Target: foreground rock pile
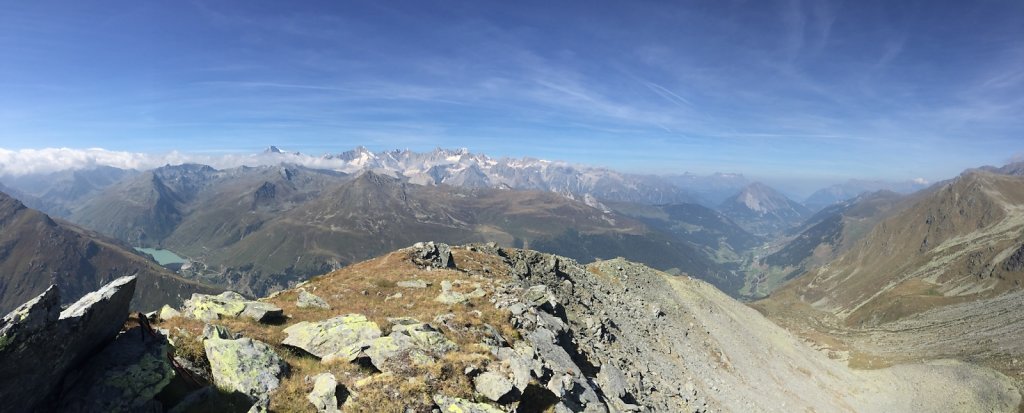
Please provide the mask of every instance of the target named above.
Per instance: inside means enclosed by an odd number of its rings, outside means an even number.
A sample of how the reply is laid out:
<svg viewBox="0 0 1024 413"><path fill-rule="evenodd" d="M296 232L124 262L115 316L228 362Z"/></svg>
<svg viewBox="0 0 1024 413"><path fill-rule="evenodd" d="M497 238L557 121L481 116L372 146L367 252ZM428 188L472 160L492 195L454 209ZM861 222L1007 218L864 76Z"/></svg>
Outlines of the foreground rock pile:
<svg viewBox="0 0 1024 413"><path fill-rule="evenodd" d="M125 324L134 278L119 279L61 312L52 289L7 315L0 326L0 372L47 372L0 375L0 406L26 406L13 411L284 412L474 412L547 411L561 412L848 411L1014 411L1021 398L997 373L954 362L886 371L856 372L824 357L756 313L703 282L668 275L619 259L584 266L565 258L523 250L498 248L495 244L455 247L434 243L421 244L317 278L262 300L251 300L231 291L215 295L196 294L178 310L168 307Z"/></svg>

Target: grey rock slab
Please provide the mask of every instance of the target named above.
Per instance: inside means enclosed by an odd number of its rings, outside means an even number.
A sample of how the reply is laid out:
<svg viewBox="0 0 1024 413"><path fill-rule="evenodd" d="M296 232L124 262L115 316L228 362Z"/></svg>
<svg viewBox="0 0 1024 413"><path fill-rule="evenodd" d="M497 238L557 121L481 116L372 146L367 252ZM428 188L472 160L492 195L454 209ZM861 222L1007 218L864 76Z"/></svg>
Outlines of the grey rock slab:
<svg viewBox="0 0 1024 413"><path fill-rule="evenodd" d="M616 397L620 399L627 395L627 386L626 377L619 368L611 364L603 364L596 378L597 382L607 397Z"/></svg>
<svg viewBox="0 0 1024 413"><path fill-rule="evenodd" d="M380 370L385 372L398 370L410 364L417 365L424 365L434 361L441 356L457 349L457 345L448 339L440 332L424 323L393 326L391 334L373 340L365 351L372 364Z"/></svg>
<svg viewBox="0 0 1024 413"><path fill-rule="evenodd" d="M247 396L254 401L267 397L280 383L280 376L287 371L287 366L268 344L246 337L233 340L227 340L214 337L203 341L207 357L210 363L212 373L216 386L225 391L232 392L236 391Z"/></svg>
<svg viewBox="0 0 1024 413"><path fill-rule="evenodd" d="M59 294L55 287L51 287L39 296L16 309L0 320L0 373L0 406L15 406L28 411L39 409L42 403L54 401L53 394L69 370L94 354L100 346L114 338L128 317L129 304L134 293L136 278L132 276L119 278L80 299L61 312Z"/></svg>
<svg viewBox="0 0 1024 413"><path fill-rule="evenodd" d="M296 306L300 308L310 308L331 309L330 305L320 297L301 289L296 301Z"/></svg>
<svg viewBox="0 0 1024 413"><path fill-rule="evenodd" d="M366 347L375 339L381 337L381 331L377 324L369 320L361 314L348 314L317 322L300 322L286 328L284 332L287 336L283 344L301 349L317 357L322 358L332 355L351 361L357 358Z"/></svg>
<svg viewBox="0 0 1024 413"><path fill-rule="evenodd" d="M407 288L424 289L431 285L430 283L424 280L418 279L414 279L412 280L408 280L396 282L398 287Z"/></svg>
<svg viewBox="0 0 1024 413"><path fill-rule="evenodd" d="M492 401L497 402L513 391L513 386L512 382L505 376L499 373L488 371L477 376L474 381L475 390L482 395Z"/></svg>
<svg viewBox="0 0 1024 413"><path fill-rule="evenodd" d="M248 300L236 292L228 291L217 295L193 294L191 298L184 302L182 311L185 316L205 321L213 321L223 317L234 317L245 316L260 322L266 322L283 316L283 310L271 304L263 302Z"/></svg>

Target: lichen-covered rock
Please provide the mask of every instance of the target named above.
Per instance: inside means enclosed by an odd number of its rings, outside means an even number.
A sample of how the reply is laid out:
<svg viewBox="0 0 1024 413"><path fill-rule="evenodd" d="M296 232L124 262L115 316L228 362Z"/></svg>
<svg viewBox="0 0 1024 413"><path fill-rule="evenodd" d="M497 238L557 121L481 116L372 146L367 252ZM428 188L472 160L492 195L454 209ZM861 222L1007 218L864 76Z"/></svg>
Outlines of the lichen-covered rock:
<svg viewBox="0 0 1024 413"><path fill-rule="evenodd" d="M66 384L59 403L59 411L66 412L133 411L140 410L154 399L171 381L176 372L168 361L169 344L163 335L151 335L140 327L136 327L122 333L98 354L87 361L77 374L71 375L70 385Z"/></svg>
<svg viewBox="0 0 1024 413"><path fill-rule="evenodd" d="M545 285L536 285L529 288L523 293L522 300L525 304L535 307L540 307L548 305L555 300L553 296Z"/></svg>
<svg viewBox="0 0 1024 413"><path fill-rule="evenodd" d="M203 341L206 354L211 366L211 370L216 386L225 391L231 392L236 391L245 395L254 401L265 397L280 384L280 376L287 370L287 366L271 347L264 343L246 337L233 340L227 340L214 337Z"/></svg>
<svg viewBox="0 0 1024 413"><path fill-rule="evenodd" d="M158 316L160 320L169 320L181 316L181 313L168 305L164 305L159 312Z"/></svg>
<svg viewBox="0 0 1024 413"><path fill-rule="evenodd" d="M358 357L371 341L381 336L381 331L377 324L369 320L361 314L348 314L317 322L300 322L288 327L283 331L287 336L283 344L301 349L317 357L322 358L331 355L351 361Z"/></svg>
<svg viewBox="0 0 1024 413"><path fill-rule="evenodd" d="M439 395L434 395L433 399L443 413L503 413L503 410L491 405L484 403L475 403L464 399Z"/></svg>
<svg viewBox="0 0 1024 413"><path fill-rule="evenodd" d="M278 307L268 303L256 301L249 301L245 303L245 307L241 314L242 316L250 318L258 322L264 323L279 319L283 317L283 310Z"/></svg>
<svg viewBox="0 0 1024 413"><path fill-rule="evenodd" d="M330 373L322 373L313 377L314 386L312 390L307 396L307 400L311 402L319 413L333 413L340 412L339 408L339 402L337 394L339 385L334 375Z"/></svg>
<svg viewBox="0 0 1024 413"><path fill-rule="evenodd" d="M186 316L204 321L213 321L223 317L234 317L243 316L251 318L259 322L265 322L282 317L284 312L279 308L269 303L248 300L236 292L228 291L217 295L195 294L183 304L183 310Z"/></svg>
<svg viewBox="0 0 1024 413"><path fill-rule="evenodd" d="M455 268L455 263L451 252L451 248L447 244L430 242L424 243L416 243L413 247L415 251L413 257L413 261L421 265L429 266L437 268Z"/></svg>
<svg viewBox="0 0 1024 413"><path fill-rule="evenodd" d="M476 391L492 401L497 402L513 391L513 383L505 376L495 372L489 371L481 374L474 379L474 386Z"/></svg>
<svg viewBox="0 0 1024 413"><path fill-rule="evenodd" d="M0 320L0 406L14 406L25 411L46 410L41 404L54 402L53 394L69 370L94 354L99 345L110 341L122 327L128 316L128 307L134 292L136 277L120 277L98 290L84 296L61 312L59 295L55 287L51 287L39 296L16 309Z"/></svg>
<svg viewBox="0 0 1024 413"><path fill-rule="evenodd" d="M310 308L331 309L330 305L320 297L308 292L304 289L300 289L296 302L296 306L300 308Z"/></svg>
<svg viewBox="0 0 1024 413"><path fill-rule="evenodd" d="M374 339L365 352L374 366L383 371L394 371L409 365L424 365L432 362L442 355L457 349L457 345L448 339L440 332L425 323L395 325L388 336Z"/></svg>

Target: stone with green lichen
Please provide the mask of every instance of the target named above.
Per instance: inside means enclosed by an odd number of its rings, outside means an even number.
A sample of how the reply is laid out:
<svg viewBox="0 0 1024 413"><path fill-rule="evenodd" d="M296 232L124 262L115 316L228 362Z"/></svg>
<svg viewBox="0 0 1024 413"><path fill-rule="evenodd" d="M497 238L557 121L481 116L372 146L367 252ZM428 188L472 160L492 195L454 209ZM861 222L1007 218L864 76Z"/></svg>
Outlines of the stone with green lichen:
<svg viewBox="0 0 1024 413"><path fill-rule="evenodd" d="M228 291L217 295L195 294L183 304L183 310L186 316L204 321L213 321L223 317L234 317L245 316L260 322L264 322L283 316L283 310L271 304L262 302L249 300L236 292Z"/></svg>
<svg viewBox="0 0 1024 413"><path fill-rule="evenodd" d="M393 371L410 366L422 366L434 362L439 357L458 348L454 342L447 339L444 335L427 324L417 323L400 324L392 327L392 332L388 336L375 339L365 351L374 366L383 371Z"/></svg>
<svg viewBox="0 0 1024 413"><path fill-rule="evenodd" d="M313 389L307 396L307 400L312 403L319 413L336 413L341 411L338 408L338 399L337 394L339 385L334 375L330 373L322 373L312 378L314 383Z"/></svg>
<svg viewBox="0 0 1024 413"><path fill-rule="evenodd" d="M310 308L331 309L328 303L320 297L308 292L304 289L300 289L296 302L296 306L300 308Z"/></svg>
<svg viewBox="0 0 1024 413"><path fill-rule="evenodd" d="M434 395L433 399L440 409L441 413L503 413L503 410L485 403L476 403L464 399L439 395Z"/></svg>
<svg viewBox="0 0 1024 413"><path fill-rule="evenodd" d="M159 312L158 316L160 320L169 320L177 317L181 315L181 313L168 305L164 305Z"/></svg>
<svg viewBox="0 0 1024 413"><path fill-rule="evenodd" d="M286 372L287 366L271 347L264 343L247 337L234 340L227 340L214 337L203 341L206 354L216 386L225 391L232 392L236 391L247 396L254 401L266 396L280 385L280 376Z"/></svg>
<svg viewBox="0 0 1024 413"><path fill-rule="evenodd" d="M165 338L159 335L155 336L143 333L142 328L137 327L122 333L101 352L87 361L62 394L59 404L61 411L131 411L140 410L154 399L173 379L175 372L167 358L170 347Z"/></svg>
<svg viewBox="0 0 1024 413"><path fill-rule="evenodd" d="M301 349L317 357L322 358L332 354L338 357L351 361L358 357L364 348L373 340L381 336L381 331L377 324L369 320L361 314L348 314L317 322L301 322L288 327L284 331L287 336L283 344Z"/></svg>
<svg viewBox="0 0 1024 413"><path fill-rule="evenodd" d="M15 408L19 411L45 410L42 404L53 405L52 395L61 391L63 386L71 383L67 376L72 369L80 370L82 365L116 337L128 316L129 304L133 295L136 277L119 278L84 296L62 311L58 291L54 286L0 319L0 373L0 408Z"/></svg>

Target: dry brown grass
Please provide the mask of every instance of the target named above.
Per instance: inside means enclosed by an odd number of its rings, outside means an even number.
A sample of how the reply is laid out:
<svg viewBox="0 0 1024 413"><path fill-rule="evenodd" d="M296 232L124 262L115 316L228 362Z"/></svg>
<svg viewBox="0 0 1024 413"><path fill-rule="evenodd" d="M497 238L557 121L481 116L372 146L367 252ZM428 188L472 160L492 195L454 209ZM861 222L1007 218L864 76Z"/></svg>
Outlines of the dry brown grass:
<svg viewBox="0 0 1024 413"><path fill-rule="evenodd" d="M332 372L340 383L355 394L343 405L346 412L403 412L406 408L429 412L433 404L431 396L436 393L472 399L473 391L471 380L463 373L468 366L483 368L494 359L486 347L480 344L485 335L479 327L490 325L511 343L521 339L510 321L510 312L496 309L489 301L490 294L463 304L449 305L433 301L441 291L441 282L447 280L456 283L454 290L469 293L478 283L490 292L494 283L504 281L511 274L500 257L453 247L454 258L461 271L421 268L411 262L408 251L398 251L311 279L303 288L325 300L332 309L298 308L295 304L299 291L290 290L265 300L283 309L288 320L279 325L260 324L245 318L223 319L216 322L234 332L268 343L289 365L291 371L271 397L271 410L279 412L311 411L313 407L305 398L313 386L306 378L324 372ZM412 317L424 322L431 322L439 315L455 314L450 323L457 329L451 330L438 325L448 338L459 345L459 349L428 365L411 367L400 376L385 375L355 363L339 362L327 364L301 351L280 345L286 336L282 330L299 321L318 321L347 313L360 313L378 324L386 335L391 327L389 317ZM195 320L178 318L157 323L157 327L168 328L174 337L188 334L194 337L201 335L203 323ZM201 341L182 338L178 352L207 366ZM432 284L423 289L397 287L398 281L420 279ZM385 298L399 292L403 294L402 298L385 301Z"/></svg>

